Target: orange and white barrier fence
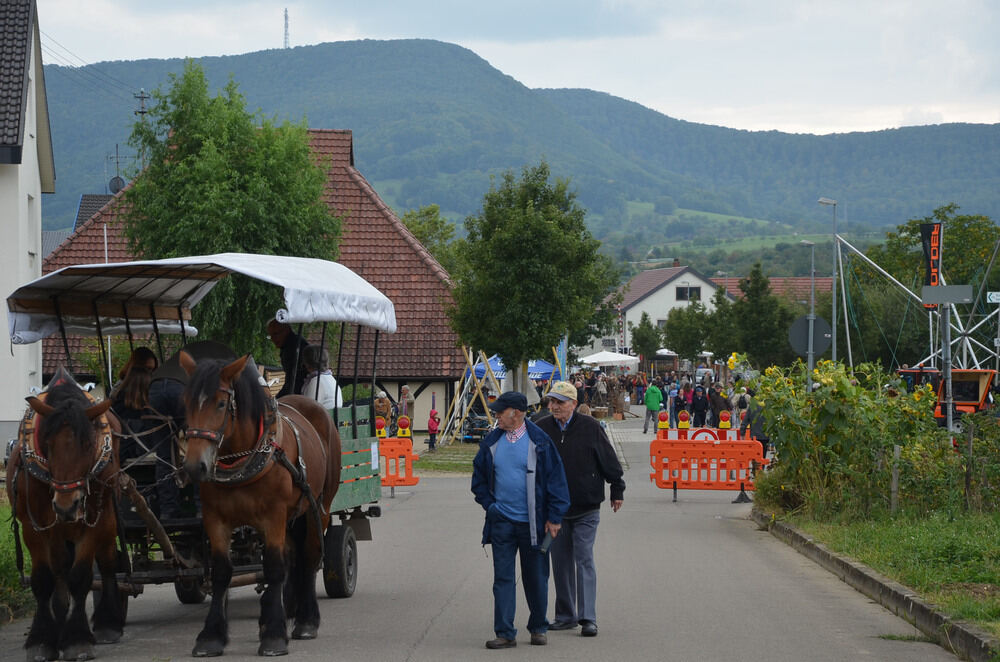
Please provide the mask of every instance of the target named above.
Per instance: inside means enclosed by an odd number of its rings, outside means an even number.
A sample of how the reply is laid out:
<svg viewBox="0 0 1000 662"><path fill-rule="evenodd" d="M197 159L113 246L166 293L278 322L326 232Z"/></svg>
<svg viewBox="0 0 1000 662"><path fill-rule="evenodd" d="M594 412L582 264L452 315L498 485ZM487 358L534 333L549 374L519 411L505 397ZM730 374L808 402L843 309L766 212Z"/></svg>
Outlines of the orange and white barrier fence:
<svg viewBox="0 0 1000 662"><path fill-rule="evenodd" d="M769 460L765 459L763 445L752 437L740 437L738 429L712 428L658 430L657 437L650 444L651 481L663 489L674 488L673 501L677 501L677 489L739 490L740 494L734 502L750 502L745 490L754 490L754 475L758 466L769 465Z"/></svg>
<svg viewBox="0 0 1000 662"><path fill-rule="evenodd" d="M379 440L378 446L382 469L381 485L391 487L391 496L394 496L395 486L413 486L419 482L419 477L414 476L413 463L420 457L412 452L412 438L387 437Z"/></svg>

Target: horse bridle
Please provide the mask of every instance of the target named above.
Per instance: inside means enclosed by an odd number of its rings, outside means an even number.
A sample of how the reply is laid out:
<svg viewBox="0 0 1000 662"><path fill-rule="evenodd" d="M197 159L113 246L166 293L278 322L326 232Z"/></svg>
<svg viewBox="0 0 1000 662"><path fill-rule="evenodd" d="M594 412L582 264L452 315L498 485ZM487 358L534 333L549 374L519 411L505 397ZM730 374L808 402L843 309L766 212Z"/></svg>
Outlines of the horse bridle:
<svg viewBox="0 0 1000 662"><path fill-rule="evenodd" d="M49 459L35 452L30 437L34 429L35 412L29 409L28 413L23 420L19 434L23 461L22 465L30 476L49 485L51 489L57 493L67 493L84 487L84 494L80 507L84 514L83 522L90 527L96 526L101 514L100 508L93 522L86 521L87 499L91 493L91 481L96 481L113 459L114 452L110 425L104 413L100 416L101 433L103 437L99 454L94 464L83 477L68 481L56 481L51 477ZM49 525L40 525L35 519L29 504L25 505L35 531L42 531L50 528L58 522L56 517Z"/></svg>
<svg viewBox="0 0 1000 662"><path fill-rule="evenodd" d="M227 424L231 417L235 426L237 409L234 394L234 388L219 388L218 391L226 393L227 398L224 416L222 422L217 430L211 430L200 428L188 428L185 432L185 438L198 438L203 439L220 449L225 437L225 431Z"/></svg>
<svg viewBox="0 0 1000 662"><path fill-rule="evenodd" d="M263 471L275 447L274 442L276 436L277 402L272 396L269 401L268 415L262 417L260 424L260 434L254 446L246 450L228 455L216 457L216 472L212 482L221 483L238 484L252 479ZM233 388L219 388L218 390L227 394L226 414L218 429L189 428L185 433L186 437L203 439L220 449L225 440L225 431L230 416L235 427L237 410ZM237 460L253 456L237 468L225 467L226 461Z"/></svg>

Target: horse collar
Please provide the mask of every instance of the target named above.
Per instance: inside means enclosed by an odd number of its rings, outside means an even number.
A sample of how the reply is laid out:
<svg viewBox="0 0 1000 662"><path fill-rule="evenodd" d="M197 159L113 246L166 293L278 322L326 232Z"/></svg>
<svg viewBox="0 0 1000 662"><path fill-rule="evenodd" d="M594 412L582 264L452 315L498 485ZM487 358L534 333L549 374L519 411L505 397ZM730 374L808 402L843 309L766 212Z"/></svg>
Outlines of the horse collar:
<svg viewBox="0 0 1000 662"><path fill-rule="evenodd" d="M218 457L216 461L216 469L214 482L230 484L241 484L251 482L261 476L269 465L275 449L278 430L277 403L273 397L269 399L266 413L258 421L258 438L254 446L246 451Z"/></svg>

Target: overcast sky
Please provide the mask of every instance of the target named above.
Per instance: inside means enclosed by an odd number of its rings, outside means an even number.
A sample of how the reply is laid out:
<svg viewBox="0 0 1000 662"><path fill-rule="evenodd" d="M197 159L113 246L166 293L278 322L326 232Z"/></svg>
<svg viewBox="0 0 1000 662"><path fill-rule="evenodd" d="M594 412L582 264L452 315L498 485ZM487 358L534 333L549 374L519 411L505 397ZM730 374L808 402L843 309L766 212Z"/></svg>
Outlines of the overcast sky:
<svg viewBox="0 0 1000 662"><path fill-rule="evenodd" d="M996 0L423 0L305 0L285 2L213 0L38 0L45 63L66 65L116 60L233 54L283 47L284 9L288 9L291 46L360 39L430 38L466 46L507 74L531 88L588 88L629 99L678 119L742 129L824 134L951 122L1000 123L1000 3Z"/></svg>

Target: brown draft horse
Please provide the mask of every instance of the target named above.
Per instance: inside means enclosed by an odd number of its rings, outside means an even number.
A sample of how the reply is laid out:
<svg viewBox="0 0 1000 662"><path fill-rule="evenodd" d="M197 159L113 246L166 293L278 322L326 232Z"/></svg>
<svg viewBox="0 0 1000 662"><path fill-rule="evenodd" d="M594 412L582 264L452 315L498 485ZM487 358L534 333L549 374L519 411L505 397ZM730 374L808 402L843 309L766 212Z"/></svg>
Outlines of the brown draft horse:
<svg viewBox="0 0 1000 662"><path fill-rule="evenodd" d="M94 658L94 643L116 643L122 635L124 616L115 574L116 568L118 441L118 422L108 410L110 398L95 405L61 366L41 397L27 397L30 408L21 423L20 435L8 463L6 489L14 514L23 527L23 538L31 557L31 586L37 605L25 646L29 662L57 659L61 651L63 660L85 660ZM95 557L102 577L102 590L95 606L93 633L86 617L85 604L92 587Z"/></svg>
<svg viewBox="0 0 1000 662"><path fill-rule="evenodd" d="M180 353L180 363L190 377L184 395L187 420L185 470L200 486L204 528L211 544L212 602L202 631L198 634L192 654L197 657L221 655L228 641L227 592L234 571L229 554L234 527L251 526L264 538L263 571L265 586L260 602L258 655L282 655L287 653L286 618L294 618L293 639L315 639L320 620L315 584L322 557L322 537L329 523L329 507L340 484L341 446L339 434L329 413L314 400L298 395L286 396L276 403L245 356L233 362L206 359L197 363L185 352Z"/></svg>

